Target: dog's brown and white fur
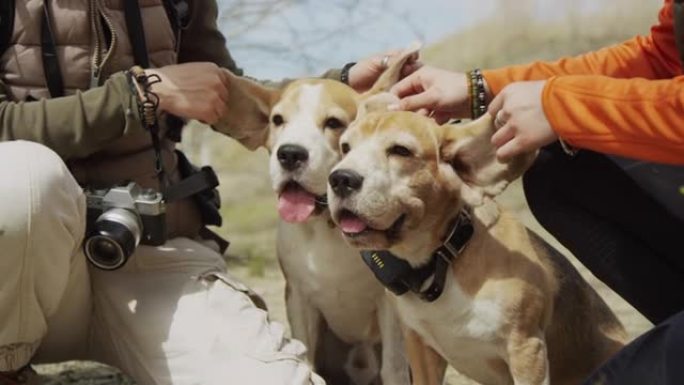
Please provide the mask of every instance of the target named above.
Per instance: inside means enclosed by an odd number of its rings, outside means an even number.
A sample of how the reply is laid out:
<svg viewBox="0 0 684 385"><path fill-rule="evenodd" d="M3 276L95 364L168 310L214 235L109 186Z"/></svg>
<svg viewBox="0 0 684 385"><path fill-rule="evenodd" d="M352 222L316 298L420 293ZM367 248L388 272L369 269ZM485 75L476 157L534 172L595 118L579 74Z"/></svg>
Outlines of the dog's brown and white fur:
<svg viewBox="0 0 684 385"><path fill-rule="evenodd" d="M415 384L441 384L447 363L483 384L548 385L577 384L622 346L625 336L622 326L600 297L581 277L569 262L499 207L492 199L509 181L522 174L531 161L531 155L520 156L508 165L497 162L490 141L494 128L489 115L466 125L438 125L430 119L410 112L380 112L360 117L340 138L344 157L334 170L350 170L363 180L348 197L339 197L329 188L330 209L350 244L361 249L389 250L415 267L425 264L447 233L450 223L466 205L473 211L474 234L463 252L452 262L443 295L431 304L410 293L398 297L391 295L405 329L406 347Z"/></svg>
<svg viewBox="0 0 684 385"><path fill-rule="evenodd" d="M270 113L270 129L267 146L271 154L270 171L273 187L279 197L280 223L278 227L277 255L286 280L286 300L288 317L294 337L304 342L309 350L309 359L329 383L349 383L345 376L354 384L383 384L401 385L410 383L408 366L403 347L402 331L393 308L384 294L384 288L378 283L362 261L357 250L349 246L334 225L324 202L327 188L328 175L339 159L339 138L356 117L359 106L367 96L359 94L349 87L336 81L321 79L292 81L280 94ZM387 88L398 79L400 69L414 52L409 50L395 59L368 95ZM334 347L326 336L329 332L350 346L346 354L340 346ZM380 361L375 355L380 350Z"/></svg>

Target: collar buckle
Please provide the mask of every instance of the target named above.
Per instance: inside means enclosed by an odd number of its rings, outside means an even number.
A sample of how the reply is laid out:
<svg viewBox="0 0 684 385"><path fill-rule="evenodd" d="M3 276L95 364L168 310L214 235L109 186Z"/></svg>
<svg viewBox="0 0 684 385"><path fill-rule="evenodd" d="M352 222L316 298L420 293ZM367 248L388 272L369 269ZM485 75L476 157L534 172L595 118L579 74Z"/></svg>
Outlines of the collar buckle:
<svg viewBox="0 0 684 385"><path fill-rule="evenodd" d="M461 211L455 221L448 236L447 236L441 246L452 255L447 260L449 262L461 254L466 247L472 235L473 230L472 225L472 218L468 208L461 209ZM444 258L445 256L440 252L443 248L439 248L436 253L437 254Z"/></svg>

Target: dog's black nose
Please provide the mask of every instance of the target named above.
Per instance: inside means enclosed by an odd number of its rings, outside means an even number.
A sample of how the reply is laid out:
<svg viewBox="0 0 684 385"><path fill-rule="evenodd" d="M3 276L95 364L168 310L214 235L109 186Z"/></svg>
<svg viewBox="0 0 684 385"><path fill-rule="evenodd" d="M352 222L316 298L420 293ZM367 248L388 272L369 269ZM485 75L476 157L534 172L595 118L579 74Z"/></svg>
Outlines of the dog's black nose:
<svg viewBox="0 0 684 385"><path fill-rule="evenodd" d="M289 171L293 171L300 167L303 163L307 161L309 157L309 152L303 147L298 145L288 144L280 146L277 152L278 161L284 169Z"/></svg>
<svg viewBox="0 0 684 385"><path fill-rule="evenodd" d="M354 171L345 169L341 169L333 172L329 178L329 183L336 195L340 197L344 198L359 190L363 183L363 177Z"/></svg>

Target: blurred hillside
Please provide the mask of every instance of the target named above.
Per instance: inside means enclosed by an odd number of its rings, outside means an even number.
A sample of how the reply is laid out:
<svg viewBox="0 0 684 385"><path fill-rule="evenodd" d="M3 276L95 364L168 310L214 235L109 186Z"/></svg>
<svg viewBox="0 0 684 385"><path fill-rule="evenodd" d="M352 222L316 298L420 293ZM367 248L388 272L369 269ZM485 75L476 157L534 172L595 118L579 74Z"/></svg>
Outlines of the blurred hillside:
<svg viewBox="0 0 684 385"><path fill-rule="evenodd" d="M604 47L626 40L638 34L644 35L649 33L649 29L657 20L657 13L662 1L625 0L617 2L604 1L604 10L581 15L574 11L574 2L563 3L555 0L559 7L565 7L563 17L549 19L542 19L531 14L516 12L497 15L464 31L459 32L427 47L423 53L424 60L437 66L448 69L461 70L473 68L494 68L506 65L523 63L535 60L549 60L570 55L574 55Z"/></svg>
<svg viewBox="0 0 684 385"><path fill-rule="evenodd" d="M616 2L604 0L605 10L581 16L572 11L572 6L562 5L568 9L564 17L545 18L503 6L504 14L496 15L464 31L455 34L428 46L423 53L423 60L441 67L462 70L475 67L488 68L537 59L551 59L566 55L572 55L620 42L636 34L647 34L650 25L655 22L660 1L623 0ZM198 164L212 164L220 175L223 202L224 224L218 231L233 242L228 254L249 262L251 272L260 275L266 265L274 264L274 250L275 228L277 222L276 199L271 189L268 174L268 156L264 150L249 152L234 142L199 125L193 125L185 134L183 146ZM518 190L512 189L503 200L510 203L516 209L524 210L524 202ZM502 0L502 4L514 4L509 0Z"/></svg>

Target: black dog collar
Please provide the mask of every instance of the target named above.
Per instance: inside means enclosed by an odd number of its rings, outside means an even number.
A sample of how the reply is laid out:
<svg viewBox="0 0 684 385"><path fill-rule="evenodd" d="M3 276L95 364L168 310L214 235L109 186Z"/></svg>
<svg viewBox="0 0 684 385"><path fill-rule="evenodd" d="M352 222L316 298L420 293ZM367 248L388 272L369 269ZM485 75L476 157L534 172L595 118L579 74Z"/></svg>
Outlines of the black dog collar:
<svg viewBox="0 0 684 385"><path fill-rule="evenodd" d="M449 265L465 248L473 233L472 219L468 210L464 208L455 220L450 232L441 246L433 252L427 264L418 268L414 268L406 261L397 257L388 251L362 251L361 255L364 261L371 269L378 280L387 288L395 294L400 296L410 290L426 302L432 302L439 298L443 292ZM432 282L428 288L423 290L424 286L429 277L433 277Z"/></svg>

